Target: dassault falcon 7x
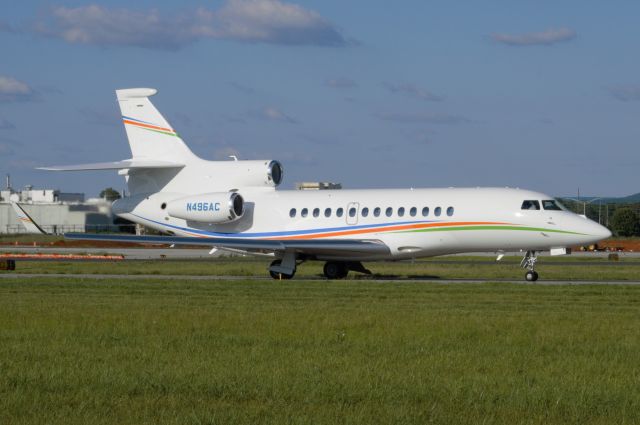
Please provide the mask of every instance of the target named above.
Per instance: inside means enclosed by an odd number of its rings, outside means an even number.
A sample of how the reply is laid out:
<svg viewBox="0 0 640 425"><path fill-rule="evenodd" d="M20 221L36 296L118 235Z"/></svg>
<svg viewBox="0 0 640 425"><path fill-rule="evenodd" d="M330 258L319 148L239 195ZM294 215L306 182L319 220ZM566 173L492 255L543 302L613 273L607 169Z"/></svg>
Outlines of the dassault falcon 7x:
<svg viewBox="0 0 640 425"><path fill-rule="evenodd" d="M42 168L55 171L115 170L126 179L130 195L114 202L113 212L123 218L161 232L166 236L65 234L66 238L131 242L201 245L234 252L269 256L273 258L269 270L272 278L291 279L301 263L312 260L325 261L324 274L329 279L344 278L349 271L368 273L362 262L384 260L398 260L458 253L519 251L526 252L522 264L528 281L538 280L535 268L538 252L549 250L556 255L568 253L571 246L591 244L611 236L609 230L595 222L566 210L558 201L543 193L509 188L472 188L329 190L314 191L276 190L283 178L283 166L276 160L207 161L196 156L149 100L158 91L146 88L116 90L132 158L114 162Z"/></svg>

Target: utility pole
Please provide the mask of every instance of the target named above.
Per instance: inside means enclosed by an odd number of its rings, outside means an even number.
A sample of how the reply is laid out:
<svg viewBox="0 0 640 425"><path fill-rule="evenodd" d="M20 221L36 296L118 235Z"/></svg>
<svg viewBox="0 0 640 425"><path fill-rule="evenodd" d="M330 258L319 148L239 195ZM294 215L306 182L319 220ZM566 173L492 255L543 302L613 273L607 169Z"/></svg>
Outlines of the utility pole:
<svg viewBox="0 0 640 425"><path fill-rule="evenodd" d="M601 224L601 200L599 201L598 216L598 223Z"/></svg>

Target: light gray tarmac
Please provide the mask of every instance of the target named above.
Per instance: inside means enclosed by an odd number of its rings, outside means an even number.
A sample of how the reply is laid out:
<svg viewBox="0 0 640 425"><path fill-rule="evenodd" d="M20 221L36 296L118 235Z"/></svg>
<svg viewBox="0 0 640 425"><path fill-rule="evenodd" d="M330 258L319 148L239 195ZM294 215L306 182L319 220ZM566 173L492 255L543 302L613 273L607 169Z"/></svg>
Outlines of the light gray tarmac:
<svg viewBox="0 0 640 425"><path fill-rule="evenodd" d="M19 253L34 254L39 253L48 254L52 253L69 254L119 254L130 260L177 259L208 259L227 256L231 256L228 252L221 250L216 251L214 254L210 254L211 249L193 248L66 248L42 246L17 246L5 245L0 247L0 253ZM608 252L575 252L565 258L591 258L596 259L607 258L609 254ZM447 257L463 256L497 257L497 253L491 252L484 253L473 253L451 255ZM640 252L622 252L618 254L621 259L628 258L640 258ZM525 254L518 252L506 252L504 256L508 257L513 256L521 257ZM543 257L549 256L548 252L543 252L538 256ZM239 257L236 253L235 257Z"/></svg>
<svg viewBox="0 0 640 425"><path fill-rule="evenodd" d="M209 275L205 276L193 275L147 275L101 274L80 274L26 273L0 272L0 278L10 279L22 278L26 279L51 278L99 280L113 279L132 280L158 280L205 281L209 280L214 281L226 280L231 281L253 280L260 281L273 281L271 277ZM640 281L605 281L579 280L546 280L542 279L535 282L528 282L523 280L503 279L440 279L431 277L417 278L398 278L391 279L383 277L365 277L358 279L347 279L343 282L406 283L462 284L506 283L510 284L555 286L590 285L629 285L633 286L640 285ZM322 277L307 277L284 281L286 282L327 281Z"/></svg>

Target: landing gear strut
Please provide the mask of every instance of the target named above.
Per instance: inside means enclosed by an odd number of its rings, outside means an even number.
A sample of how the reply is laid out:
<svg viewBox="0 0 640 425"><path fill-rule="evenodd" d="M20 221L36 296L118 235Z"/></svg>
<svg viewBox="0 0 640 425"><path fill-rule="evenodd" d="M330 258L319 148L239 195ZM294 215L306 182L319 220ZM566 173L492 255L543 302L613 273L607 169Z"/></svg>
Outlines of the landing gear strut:
<svg viewBox="0 0 640 425"><path fill-rule="evenodd" d="M291 279L294 277L295 273L295 268L292 273L278 272L271 269L274 268L278 268L282 265L282 260L275 260L271 263L269 272L271 277L274 279L279 280L286 280Z"/></svg>
<svg viewBox="0 0 640 425"><path fill-rule="evenodd" d="M525 276L526 281L534 282L538 280L538 274L535 270L535 266L537 261L537 255L535 251L527 251L521 263L521 267L527 269Z"/></svg>

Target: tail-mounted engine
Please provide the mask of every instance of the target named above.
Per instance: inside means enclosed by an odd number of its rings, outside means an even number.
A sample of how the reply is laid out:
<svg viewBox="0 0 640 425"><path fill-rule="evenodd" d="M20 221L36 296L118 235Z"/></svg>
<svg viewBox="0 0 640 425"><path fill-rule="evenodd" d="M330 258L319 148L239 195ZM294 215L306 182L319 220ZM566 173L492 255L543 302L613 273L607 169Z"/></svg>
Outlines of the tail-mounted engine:
<svg viewBox="0 0 640 425"><path fill-rule="evenodd" d="M244 201L241 195L235 192L228 192L224 193L210 193L185 197L173 200L167 203L166 209L169 216L190 221L213 223L224 223L233 221L241 218L244 212Z"/></svg>
<svg viewBox="0 0 640 425"><path fill-rule="evenodd" d="M231 188L257 188L261 187L272 188L277 187L283 181L283 168L279 161L273 160L241 160L239 161L208 161L203 164L205 168L197 170L198 175L206 175L208 179L205 184L215 186L224 185L224 190Z"/></svg>

